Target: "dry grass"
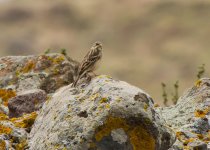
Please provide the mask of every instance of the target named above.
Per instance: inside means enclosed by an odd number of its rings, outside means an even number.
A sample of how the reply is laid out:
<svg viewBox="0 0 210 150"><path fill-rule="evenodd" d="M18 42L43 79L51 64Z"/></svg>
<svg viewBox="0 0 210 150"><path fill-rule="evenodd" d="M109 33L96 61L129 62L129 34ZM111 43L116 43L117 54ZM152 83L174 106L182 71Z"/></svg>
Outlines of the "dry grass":
<svg viewBox="0 0 210 150"><path fill-rule="evenodd" d="M135 0L131 2L126 0L102 1L94 0L86 2L82 1L63 1L65 0L56 1L44 0L46 1L37 0L36 2L27 0L20 0L0 4L0 27L1 31L0 38L0 56L9 55L20 55L44 53L45 49L50 48L56 51L62 48L66 48L71 57L81 60L93 42L98 40L103 42L104 48L104 56L102 66L98 72L111 75L119 79L127 81L139 87L144 89L158 102L162 102L160 83L163 81L172 87L177 78L180 82L180 92L194 83L196 77L197 67L204 63L206 64L207 75L209 75L208 67L210 66L209 56L210 54L210 37L210 2L206 1L189 1L191 2L161 0L139 1Z"/></svg>

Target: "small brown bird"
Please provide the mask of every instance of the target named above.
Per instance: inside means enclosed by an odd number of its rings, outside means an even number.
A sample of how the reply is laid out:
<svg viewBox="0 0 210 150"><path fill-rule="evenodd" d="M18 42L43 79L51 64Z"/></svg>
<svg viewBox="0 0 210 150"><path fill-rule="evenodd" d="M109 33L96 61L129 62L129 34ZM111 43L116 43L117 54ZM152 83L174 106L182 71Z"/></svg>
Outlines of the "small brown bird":
<svg viewBox="0 0 210 150"><path fill-rule="evenodd" d="M100 42L96 42L91 48L91 49L84 58L79 67L79 69L74 81L72 85L74 87L76 87L79 80L85 77L89 77L88 76L89 73L93 73L94 70L97 69L97 65L101 59L102 57L102 44Z"/></svg>

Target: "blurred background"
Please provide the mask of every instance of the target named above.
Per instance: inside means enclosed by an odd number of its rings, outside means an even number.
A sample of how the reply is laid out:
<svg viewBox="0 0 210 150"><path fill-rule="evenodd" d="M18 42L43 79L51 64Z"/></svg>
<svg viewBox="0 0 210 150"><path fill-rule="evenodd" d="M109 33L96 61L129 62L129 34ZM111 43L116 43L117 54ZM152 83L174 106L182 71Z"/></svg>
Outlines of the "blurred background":
<svg viewBox="0 0 210 150"><path fill-rule="evenodd" d="M81 61L84 56L95 41L102 41L104 50L103 53L103 60L100 69L96 72L99 74L106 74L118 79L126 81L143 89L150 94L157 103L162 104L162 93L161 82L165 82L167 86L169 96L173 91L173 85L178 79L180 84L179 93L180 95L195 82L199 66L206 63L206 72L205 76L209 76L210 57L210 1L194 0L187 1L179 0L134 0L130 1L126 0L114 0L110 1L94 0L89 1L75 0L71 1L61 0L57 1L47 0L38 0L34 1L30 0L0 0L0 56L15 55L20 55L43 54L46 49L50 48L52 52L58 52L62 48L67 49L69 56L79 61Z"/></svg>

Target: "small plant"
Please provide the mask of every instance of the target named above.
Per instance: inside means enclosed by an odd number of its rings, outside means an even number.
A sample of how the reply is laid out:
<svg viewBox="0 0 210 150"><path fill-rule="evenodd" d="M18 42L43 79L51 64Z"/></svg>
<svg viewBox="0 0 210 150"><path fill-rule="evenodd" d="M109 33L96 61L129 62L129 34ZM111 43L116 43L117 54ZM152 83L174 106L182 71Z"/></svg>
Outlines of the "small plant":
<svg viewBox="0 0 210 150"><path fill-rule="evenodd" d="M173 104L176 104L178 100L179 96L178 93L179 85L179 81L176 81L174 85L174 91L175 89L174 94L171 95L173 96L172 99Z"/></svg>
<svg viewBox="0 0 210 150"><path fill-rule="evenodd" d="M49 54L51 50L52 49L49 49L45 50L44 54Z"/></svg>
<svg viewBox="0 0 210 150"><path fill-rule="evenodd" d="M164 102L163 102L165 106L168 106L168 96L166 90L166 84L162 82L161 84L162 86L162 93L163 91L162 95Z"/></svg>
<svg viewBox="0 0 210 150"><path fill-rule="evenodd" d="M174 84L174 93L172 93L172 97L171 102L172 100L173 104L176 104L178 100L179 96L178 92L179 86L179 81L176 81ZM166 106L168 106L169 98L168 100L168 95L166 89L166 84L165 83L161 83L162 87L162 91L163 91L162 95L163 99L163 104Z"/></svg>
<svg viewBox="0 0 210 150"><path fill-rule="evenodd" d="M202 64L202 66L199 66L198 69L197 78L199 79L204 75L205 71L205 64Z"/></svg>
<svg viewBox="0 0 210 150"><path fill-rule="evenodd" d="M64 56L68 56L67 55L66 49L62 48L60 51L60 53L64 55Z"/></svg>

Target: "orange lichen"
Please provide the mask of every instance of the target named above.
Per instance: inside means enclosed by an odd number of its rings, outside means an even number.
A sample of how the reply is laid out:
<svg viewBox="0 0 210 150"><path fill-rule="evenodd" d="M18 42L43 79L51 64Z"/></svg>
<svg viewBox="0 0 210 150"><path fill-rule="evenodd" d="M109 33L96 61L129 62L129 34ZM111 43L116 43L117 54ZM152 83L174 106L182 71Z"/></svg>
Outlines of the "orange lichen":
<svg viewBox="0 0 210 150"><path fill-rule="evenodd" d="M106 104L105 107L106 109L110 109L110 105L108 104Z"/></svg>
<svg viewBox="0 0 210 150"><path fill-rule="evenodd" d="M89 143L89 148L92 149L96 149L96 144L94 142L90 142L92 143Z"/></svg>
<svg viewBox="0 0 210 150"><path fill-rule="evenodd" d="M21 71L21 72L26 73L32 70L35 66L35 62L34 61L30 61L27 63L26 64Z"/></svg>
<svg viewBox="0 0 210 150"><path fill-rule="evenodd" d="M191 150L191 147L189 146L185 146L184 145L183 150Z"/></svg>
<svg viewBox="0 0 210 150"><path fill-rule="evenodd" d="M96 93L92 95L91 94L90 99L94 101L95 100L100 96L98 93Z"/></svg>
<svg viewBox="0 0 210 150"><path fill-rule="evenodd" d="M35 112L30 113L32 114L26 114L21 117L17 118L11 118L10 121L12 121L16 127L25 128L31 127L34 123L35 120L37 116L37 113Z"/></svg>
<svg viewBox="0 0 210 150"><path fill-rule="evenodd" d="M4 120L8 120L8 116L3 113L0 113L0 121Z"/></svg>
<svg viewBox="0 0 210 150"><path fill-rule="evenodd" d="M209 111L209 108L202 110L197 110L194 112L194 116L197 117L204 118Z"/></svg>
<svg viewBox="0 0 210 150"><path fill-rule="evenodd" d="M0 125L0 134L10 134L12 131L13 130L9 127L5 126L1 124Z"/></svg>
<svg viewBox="0 0 210 150"><path fill-rule="evenodd" d="M8 100L11 98L16 96L16 92L12 90L8 89L10 90L4 89L0 89L0 97L3 101L3 103L6 107L8 104Z"/></svg>
<svg viewBox="0 0 210 150"><path fill-rule="evenodd" d="M129 126L125 120L126 119L109 116L102 127L101 125L95 135L95 138L97 142L101 141L103 137L108 136L111 134L112 130L119 129L123 129L125 132L129 137L129 141L130 141L132 145L134 150L142 149L141 150L155 149L155 141L151 134L148 133L146 129L139 125L140 126Z"/></svg>
<svg viewBox="0 0 210 150"><path fill-rule="evenodd" d="M201 134L196 134L198 138L199 139L201 140L205 137Z"/></svg>

